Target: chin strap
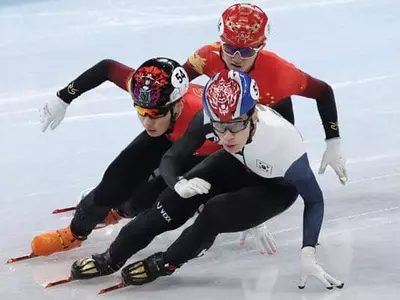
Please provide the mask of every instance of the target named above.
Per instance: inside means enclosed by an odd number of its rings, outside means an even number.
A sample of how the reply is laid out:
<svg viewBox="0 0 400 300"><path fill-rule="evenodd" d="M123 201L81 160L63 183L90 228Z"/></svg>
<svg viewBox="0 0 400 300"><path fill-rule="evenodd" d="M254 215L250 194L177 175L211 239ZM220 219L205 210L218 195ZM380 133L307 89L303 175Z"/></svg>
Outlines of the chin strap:
<svg viewBox="0 0 400 300"><path fill-rule="evenodd" d="M252 142L252 138L254 135L256 127L256 125L252 117L253 114L255 110L255 106L251 111L249 111L248 115L250 119L250 127L249 136L247 141L246 144L248 144Z"/></svg>
<svg viewBox="0 0 400 300"><path fill-rule="evenodd" d="M173 132L176 121L180 114L177 114L175 111L175 107L176 101L173 105L172 103L170 110L171 114L171 118L169 127L165 133L165 134L169 134Z"/></svg>
<svg viewBox="0 0 400 300"><path fill-rule="evenodd" d="M255 132L255 127L256 127L254 122L252 118L250 121L250 130L248 139L246 143L247 144L251 143L252 142L252 138Z"/></svg>

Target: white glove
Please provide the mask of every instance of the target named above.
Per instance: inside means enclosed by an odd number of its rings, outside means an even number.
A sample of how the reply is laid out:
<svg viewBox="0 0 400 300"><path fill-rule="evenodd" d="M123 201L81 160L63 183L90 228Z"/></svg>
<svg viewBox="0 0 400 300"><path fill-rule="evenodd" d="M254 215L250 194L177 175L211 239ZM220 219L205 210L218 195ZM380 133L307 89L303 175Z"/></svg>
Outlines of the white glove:
<svg viewBox="0 0 400 300"><path fill-rule="evenodd" d="M344 185L348 179L346 167L346 159L340 148L340 138L334 138L326 140L327 146L326 150L323 155L321 163L319 170L319 174L323 174L325 171L327 166L330 165L335 172L339 178L340 182Z"/></svg>
<svg viewBox="0 0 400 300"><path fill-rule="evenodd" d="M260 253L263 254L266 252L271 255L276 253L276 243L271 233L268 229L265 222L255 227L242 232L240 236L239 243L241 246L243 245L247 235L251 235L256 240L257 246L260 250Z"/></svg>
<svg viewBox="0 0 400 300"><path fill-rule="evenodd" d="M45 103L43 107L39 109L40 117L41 129L44 133L49 126L53 131L64 118L67 108L69 104L68 104L62 100L57 96L51 98L48 102Z"/></svg>
<svg viewBox="0 0 400 300"><path fill-rule="evenodd" d="M200 194L207 194L211 188L211 184L204 180L196 177L189 180L188 180L184 178L180 180L175 184L174 189L182 198L189 198L195 195Z"/></svg>
<svg viewBox="0 0 400 300"><path fill-rule="evenodd" d="M302 289L305 287L308 276L314 276L319 280L325 285L327 289L333 289L333 285L340 289L344 287L344 283L333 277L324 271L322 267L316 262L315 255L315 248L308 246L302 249L301 254L301 277L300 282L298 288Z"/></svg>

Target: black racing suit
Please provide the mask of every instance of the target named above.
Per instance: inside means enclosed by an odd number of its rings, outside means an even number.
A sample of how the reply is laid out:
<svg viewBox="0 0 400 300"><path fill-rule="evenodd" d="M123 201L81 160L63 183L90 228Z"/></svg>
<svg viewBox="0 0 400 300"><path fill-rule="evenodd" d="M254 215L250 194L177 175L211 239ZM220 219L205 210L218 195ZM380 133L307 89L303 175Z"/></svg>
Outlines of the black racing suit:
<svg viewBox="0 0 400 300"><path fill-rule="evenodd" d="M172 144L165 135L158 137L150 137L144 130L121 152L107 168L100 183L83 199L79 203L74 217L71 222L71 229L73 233L79 237L86 237L93 230L95 226L103 221L112 207L119 209L130 217L134 216L148 208L152 207L159 194L166 188L166 184L161 176L152 176L154 172L158 167L162 157L171 146ZM192 155L184 162L184 168L188 170L194 166L205 157Z"/></svg>
<svg viewBox="0 0 400 300"><path fill-rule="evenodd" d="M110 257L115 264L121 265L134 254L148 245L154 237L164 232L178 228L193 216L199 206L205 204L204 208L193 224L184 231L180 237L165 253L165 261L178 266L197 255L205 249L209 248L219 233L242 231L253 227L281 213L292 205L298 196L296 188L284 182L280 178L274 179L263 178L251 172L233 156L225 151L221 150L209 156L183 176L187 179L198 177L212 183L212 188L208 194L194 196L188 199L183 199L175 192L173 187L178 180L177 176L186 172L182 167L182 161L186 161L197 147L203 143L205 139L210 134L211 124L203 125L203 112L199 112L193 120L185 134L167 151L160 165L160 171L169 187L163 191L152 208L140 214L123 228L116 239L109 248Z"/></svg>

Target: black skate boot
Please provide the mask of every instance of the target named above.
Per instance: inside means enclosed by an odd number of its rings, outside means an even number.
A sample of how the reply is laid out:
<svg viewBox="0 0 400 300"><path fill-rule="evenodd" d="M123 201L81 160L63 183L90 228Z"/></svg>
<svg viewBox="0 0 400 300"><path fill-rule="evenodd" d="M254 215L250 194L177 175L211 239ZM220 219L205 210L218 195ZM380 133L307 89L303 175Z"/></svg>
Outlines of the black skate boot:
<svg viewBox="0 0 400 300"><path fill-rule="evenodd" d="M165 276L170 275L174 272L177 267L164 262L163 252L159 252L143 260L135 262L129 265L122 269L121 274L123 281L126 285L141 285L152 282L156 279L161 276Z"/></svg>
<svg viewBox="0 0 400 300"><path fill-rule="evenodd" d="M74 280L89 279L97 277L109 275L119 270L123 266L125 262L114 263L112 261L108 249L105 253L92 255L92 257L80 259L74 262L71 268L71 276Z"/></svg>

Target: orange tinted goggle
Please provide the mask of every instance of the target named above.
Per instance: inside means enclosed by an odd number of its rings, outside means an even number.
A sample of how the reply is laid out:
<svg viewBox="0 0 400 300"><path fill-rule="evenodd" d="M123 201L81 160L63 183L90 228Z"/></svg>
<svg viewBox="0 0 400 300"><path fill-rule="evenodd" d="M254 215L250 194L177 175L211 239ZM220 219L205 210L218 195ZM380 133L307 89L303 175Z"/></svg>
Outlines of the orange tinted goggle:
<svg viewBox="0 0 400 300"><path fill-rule="evenodd" d="M154 119L160 118L166 116L170 110L170 107L160 108L146 108L139 106L135 105L134 107L139 115L144 117L147 116Z"/></svg>

